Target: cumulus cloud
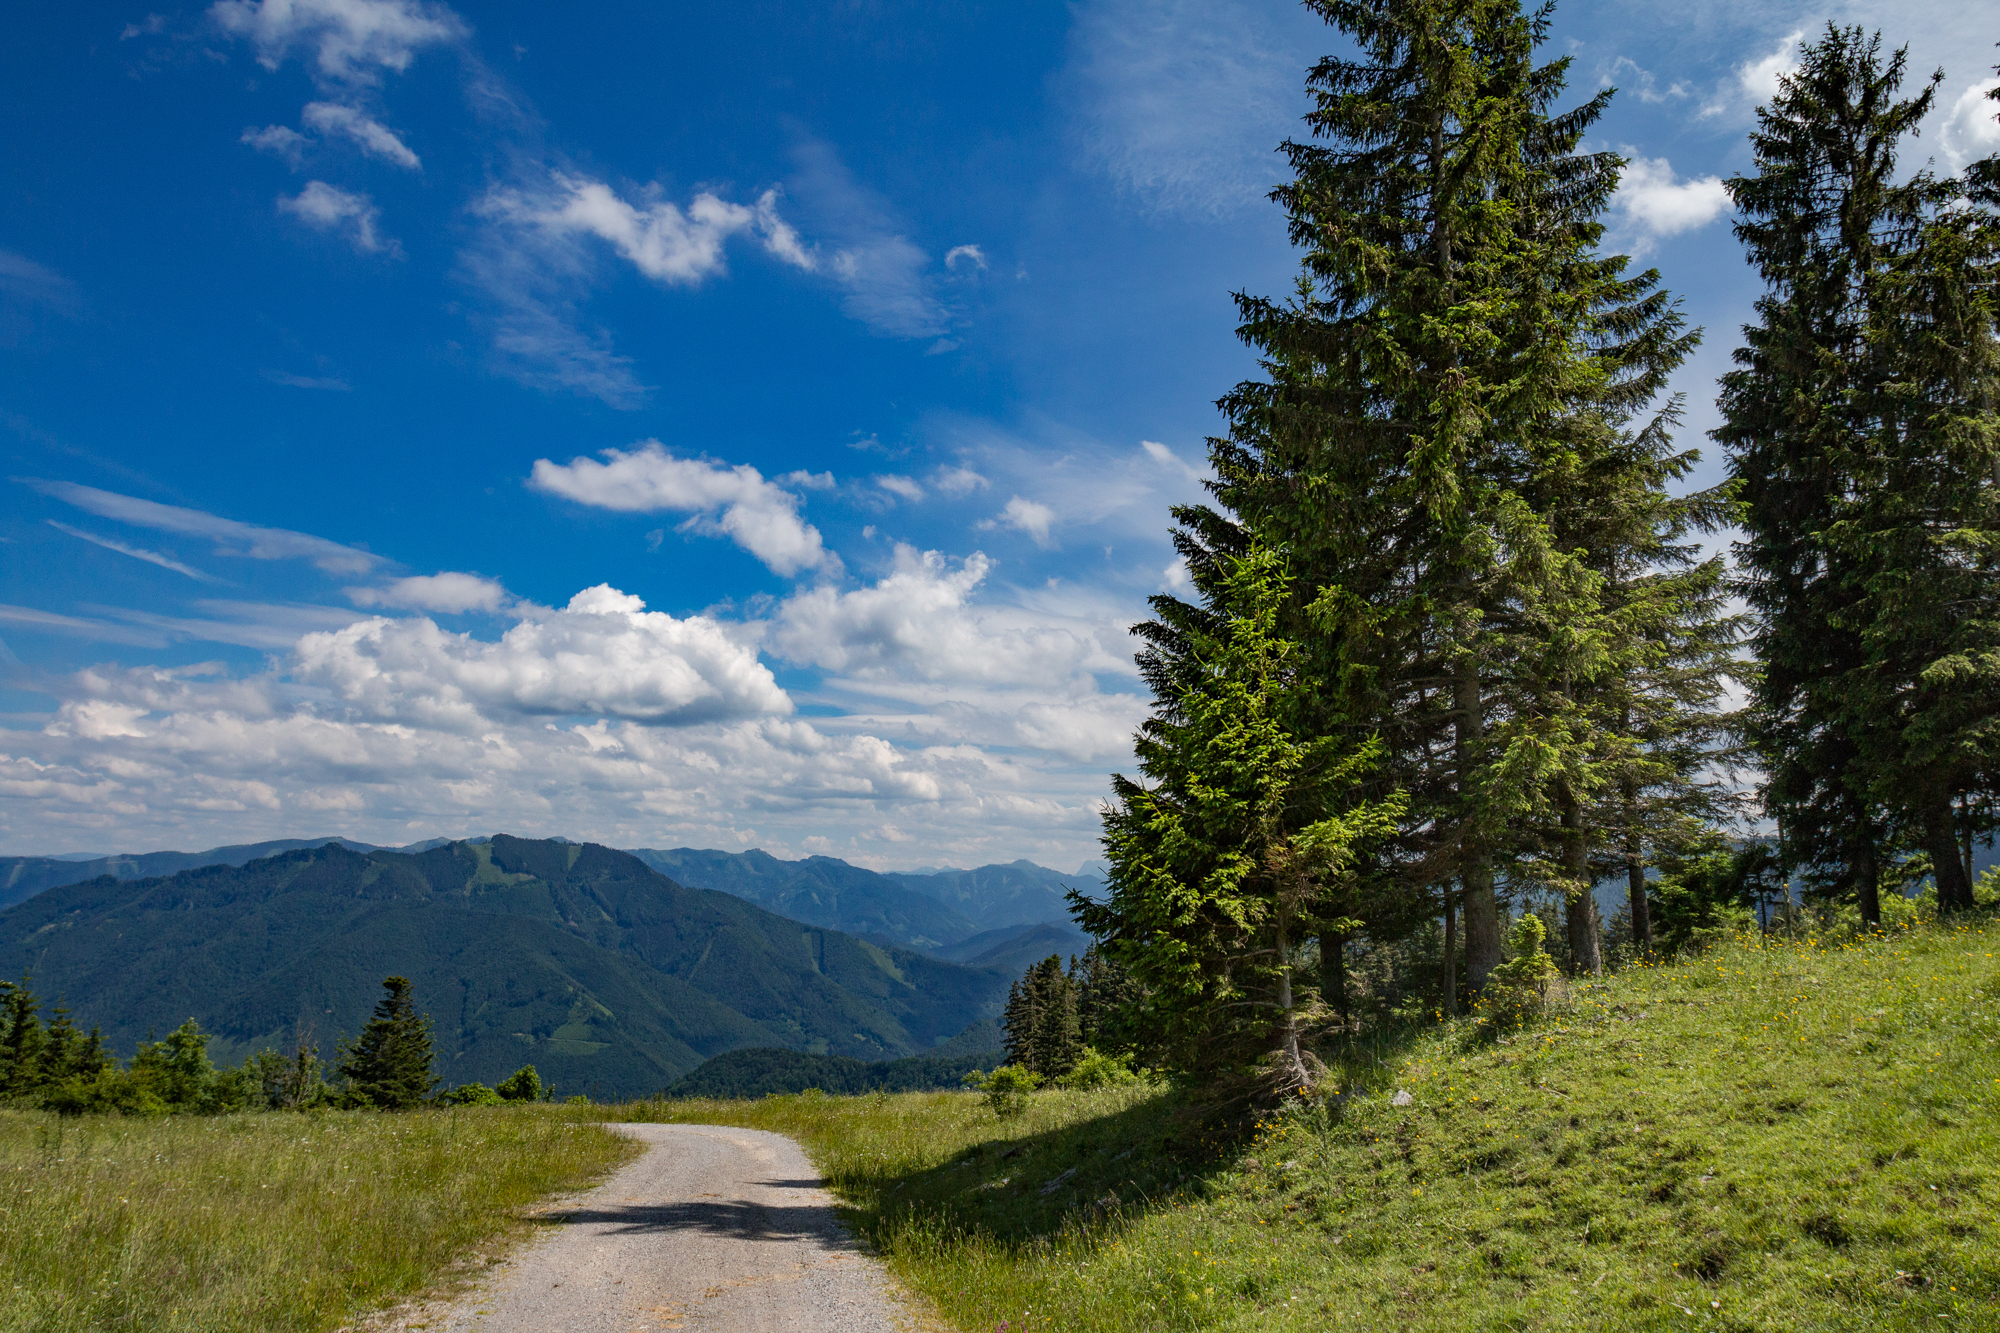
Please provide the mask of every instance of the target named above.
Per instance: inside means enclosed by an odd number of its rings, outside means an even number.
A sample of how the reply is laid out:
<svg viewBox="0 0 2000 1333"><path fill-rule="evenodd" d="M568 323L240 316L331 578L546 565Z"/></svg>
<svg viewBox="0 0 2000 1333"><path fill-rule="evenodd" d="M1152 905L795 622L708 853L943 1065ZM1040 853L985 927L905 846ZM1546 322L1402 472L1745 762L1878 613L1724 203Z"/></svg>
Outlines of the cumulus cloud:
<svg viewBox="0 0 2000 1333"><path fill-rule="evenodd" d="M305 125L323 134L343 136L356 144L366 153L410 170L421 170L421 161L397 134L363 111L353 106L330 102L311 102L303 108L301 119Z"/></svg>
<svg viewBox="0 0 2000 1333"><path fill-rule="evenodd" d="M404 577L381 587L350 587L345 590L351 601L362 607L386 607L454 614L472 611L498 612L514 601L500 581L467 573L446 571L435 575Z"/></svg>
<svg viewBox="0 0 2000 1333"><path fill-rule="evenodd" d="M250 41L260 64L275 71L294 50L310 52L315 77L327 83L362 85L377 83L382 71L404 72L422 48L459 41L470 31L462 19L445 5L414 0L218 0L207 13L223 31Z"/></svg>
<svg viewBox="0 0 2000 1333"><path fill-rule="evenodd" d="M296 645L294 679L323 689L367 720L476 731L494 716L593 714L654 724L684 724L790 713L791 702L756 656L713 619L648 612L640 599L603 584L576 594L566 607L521 621L493 644L443 630L427 618L369 619L334 632L305 635Z"/></svg>
<svg viewBox="0 0 2000 1333"><path fill-rule="evenodd" d="M2000 105L1990 94L2000 86L2000 78L1988 77L1972 83L1958 97L1945 117L1941 140L1945 156L1954 170L1961 170L1970 163L2000 151Z"/></svg>
<svg viewBox="0 0 2000 1333"><path fill-rule="evenodd" d="M934 484L947 495L961 497L979 489L987 487L989 483L985 477L969 467L953 465L940 468L934 478Z"/></svg>
<svg viewBox="0 0 2000 1333"><path fill-rule="evenodd" d="M377 228L380 212L367 194L346 191L314 179L296 196L280 196L276 203L281 212L290 213L318 230L345 233L357 251L365 253L387 252L400 255L400 245L392 239L385 242L379 235Z"/></svg>
<svg viewBox="0 0 2000 1333"><path fill-rule="evenodd" d="M1123 624L1130 610L1107 603L1074 605L979 601L975 595L994 566L982 553L954 564L939 553L897 544L892 568L872 585L845 591L823 586L785 598L768 624L766 646L782 660L832 672L831 688L854 709L843 725L937 740L1025 746L1083 759L1124 753L1144 704L1136 693L1100 691L1098 675L1130 676L1134 669ZM891 700L902 706L884 711L878 702Z"/></svg>
<svg viewBox="0 0 2000 1333"><path fill-rule="evenodd" d="M763 477L755 467L676 457L651 439L632 451L605 449L602 462L581 456L564 465L542 458L533 465L530 486L591 506L624 512L675 512L692 514L682 530L727 536L777 573L788 576L809 569L837 570L837 558L825 550L818 530L798 517L799 497Z"/></svg>
<svg viewBox="0 0 2000 1333"><path fill-rule="evenodd" d="M215 543L215 554L265 560L304 559L330 574L366 575L384 562L371 553L308 534L247 524L199 511L121 495L73 483L30 479L27 483L40 492L98 516L138 527L206 538Z"/></svg>
<svg viewBox="0 0 2000 1333"><path fill-rule="evenodd" d="M1026 533L1039 545L1047 546L1050 542L1050 529L1056 515L1049 506L1016 495L1010 499L996 518L985 520L980 525L982 529L1009 527Z"/></svg>
<svg viewBox="0 0 2000 1333"><path fill-rule="evenodd" d="M758 235L767 251L785 262L811 270L817 262L803 247L795 231L776 214L776 191L766 191L753 207L724 201L708 191L696 195L685 211L670 201L655 200L642 207L631 204L602 182L555 173L553 195L538 199L510 190L495 190L481 206L483 213L561 237L585 233L607 241L645 276L672 285L694 285L724 270L724 244L733 235L748 233Z"/></svg>
<svg viewBox="0 0 2000 1333"><path fill-rule="evenodd" d="M1632 234L1642 249L1645 244L1705 226L1727 211L1731 203L1721 178L1713 175L1685 181L1679 181L1667 159L1633 156L1625 168L1612 205L1623 220L1623 229Z"/></svg>
<svg viewBox="0 0 2000 1333"><path fill-rule="evenodd" d="M1780 79L1798 70L1798 50L1805 29L1799 29L1792 32L1779 42L1776 48L1762 58L1739 65L1735 71L1735 76L1742 91L1759 102L1770 100L1778 93Z"/></svg>
<svg viewBox="0 0 2000 1333"><path fill-rule="evenodd" d="M920 484L908 477L894 474L881 474L873 479L876 485L883 490L912 503L920 501L925 498L925 492Z"/></svg>

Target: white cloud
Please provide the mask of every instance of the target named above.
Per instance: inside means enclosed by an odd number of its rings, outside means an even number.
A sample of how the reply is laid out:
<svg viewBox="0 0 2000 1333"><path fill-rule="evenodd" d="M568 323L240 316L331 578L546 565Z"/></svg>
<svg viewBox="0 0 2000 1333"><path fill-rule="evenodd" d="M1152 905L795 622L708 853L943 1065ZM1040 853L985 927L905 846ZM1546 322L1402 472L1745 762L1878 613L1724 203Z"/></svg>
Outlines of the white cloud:
<svg viewBox="0 0 2000 1333"><path fill-rule="evenodd" d="M1159 211L1216 215L1262 204L1266 192L1285 177L1285 163L1274 151L1283 139L1301 134L1299 119L1307 107L1303 77L1329 38L1327 27L1306 13L1247 0L1093 0L1077 8L1063 87L1077 108L1081 155L1123 189Z"/></svg>
<svg viewBox="0 0 2000 1333"><path fill-rule="evenodd" d="M1024 746L1084 759L1124 753L1143 706L1138 695L1100 691L1097 675L1132 676L1133 666L1124 625L1130 609L1105 602L1070 604L1052 600L982 603L974 599L993 564L978 552L955 565L940 554L897 544L892 569L871 586L844 591L822 586L785 598L769 622L766 644L780 659L833 673L828 687L854 710L839 725L932 740Z"/></svg>
<svg viewBox="0 0 2000 1333"><path fill-rule="evenodd" d="M1623 218L1623 230L1634 234L1641 250L1650 241L1669 237L1710 224L1730 208L1729 196L1721 179L1713 175L1687 181L1678 181L1668 159L1633 156L1624 170L1612 205Z"/></svg>
<svg viewBox="0 0 2000 1333"><path fill-rule="evenodd" d="M344 136L360 146L364 152L407 169L421 170L421 160L395 133L366 113L352 106L330 102L311 102L303 108L301 118L305 125L324 134Z"/></svg>
<svg viewBox="0 0 2000 1333"><path fill-rule="evenodd" d="M606 240L645 276L668 284L693 285L725 270L724 243L739 233L757 233L768 251L788 263L810 270L816 263L800 244L796 233L777 216L775 191L767 191L754 207L728 202L706 191L695 196L685 212L671 201L658 200L639 208L624 200L605 183L555 173L553 196L534 200L512 191L495 191L482 207L487 214L541 229L556 236L587 234Z"/></svg>
<svg viewBox="0 0 2000 1333"><path fill-rule="evenodd" d="M180 574L201 582L219 582L214 577L157 552L123 543L67 525L55 520L48 520L50 526L67 534L108 549Z"/></svg>
<svg viewBox="0 0 2000 1333"><path fill-rule="evenodd" d="M875 484L884 490L913 503L924 499L926 493L918 483L906 476L891 474L884 474L874 477Z"/></svg>
<svg viewBox="0 0 2000 1333"><path fill-rule="evenodd" d="M351 386L343 379L333 376L305 376L277 370L264 370L261 376L269 381L283 386L307 389L346 392L351 391Z"/></svg>
<svg viewBox="0 0 2000 1333"><path fill-rule="evenodd" d="M988 262L980 247L975 244L962 244L947 251L944 260L945 267L949 270L957 271L962 261L967 265L983 270L988 269Z"/></svg>
<svg viewBox="0 0 2000 1333"><path fill-rule="evenodd" d="M973 469L963 466L947 466L939 469L933 480L935 485L946 494L955 497L960 497L988 486L988 480Z"/></svg>
<svg viewBox="0 0 2000 1333"><path fill-rule="evenodd" d="M242 132L239 141L259 151L270 153L283 159L296 170L301 163L304 149L312 140L287 126L272 124L261 128L249 127Z"/></svg>
<svg viewBox="0 0 2000 1333"><path fill-rule="evenodd" d="M366 253L386 251L400 255L400 246L393 240L383 241L376 230L380 212L368 195L341 190L322 181L313 180L295 197L280 196L277 201L278 210L295 215L309 225L324 231L345 231L357 250Z"/></svg>
<svg viewBox="0 0 2000 1333"><path fill-rule="evenodd" d="M1767 56L1736 66L1735 76L1742 91L1759 102L1768 101L1779 93L1779 79L1798 70L1798 48L1806 30L1802 28L1789 33Z"/></svg>
<svg viewBox="0 0 2000 1333"><path fill-rule="evenodd" d="M702 616L679 620L605 584L577 593L563 610L545 611L510 628L496 644L444 631L428 619L368 619L334 632L307 635L298 641L292 675L299 682L324 688L361 718L475 732L496 716L593 714L654 724L680 724L788 714L793 706L768 670L718 622Z"/></svg>
<svg viewBox="0 0 2000 1333"><path fill-rule="evenodd" d="M435 575L406 577L381 587L352 587L345 590L351 601L362 607L387 607L455 614L473 611L497 612L512 603L513 599L499 581L467 573L446 571Z"/></svg>
<svg viewBox="0 0 2000 1333"><path fill-rule="evenodd" d="M2000 85L2000 78L1986 77L1968 86L1955 101L1946 116L1941 136L1944 155L1954 170L1961 170L1970 163L2000 151L2000 105L1989 94Z"/></svg>
<svg viewBox="0 0 2000 1333"><path fill-rule="evenodd" d="M1658 87L1655 73L1640 66L1630 58L1621 56L1611 62L1600 77L1600 86L1617 85L1621 93L1628 93L1647 104L1658 104L1687 98L1692 92L1684 82L1676 80L1663 89Z"/></svg>
<svg viewBox="0 0 2000 1333"><path fill-rule="evenodd" d="M1166 445L1156 441L1142 440L1141 446L1147 456L1157 463L1174 471L1191 480L1199 480L1203 474L1201 470L1186 463Z"/></svg>
<svg viewBox="0 0 2000 1333"><path fill-rule="evenodd" d="M980 526L983 530L998 527L1011 527L1030 535L1038 545L1049 545L1050 528L1055 518L1054 510L1045 505L1016 495L1010 499L996 518L983 521Z"/></svg>
<svg viewBox="0 0 2000 1333"><path fill-rule="evenodd" d="M530 484L537 489L592 506L624 512L676 512L693 514L683 530L728 536L779 574L788 576L807 569L837 570L837 558L824 549L819 532L798 516L799 497L764 478L754 467L675 457L651 439L634 450L602 450L603 462L578 456L565 466L543 458L534 463Z"/></svg>
<svg viewBox="0 0 2000 1333"><path fill-rule="evenodd" d="M423 47L460 41L469 31L463 20L445 5L411 0L218 0L207 13L222 30L250 41L261 64L275 71L295 48L311 50L316 77L338 84L373 84L382 70L403 72Z"/></svg>
<svg viewBox="0 0 2000 1333"><path fill-rule="evenodd" d="M305 559L328 573L356 575L369 573L383 562L379 556L308 534L251 525L199 511L143 500L72 483L29 479L27 483L38 491L99 516L139 527L212 539L217 554L267 560Z"/></svg>

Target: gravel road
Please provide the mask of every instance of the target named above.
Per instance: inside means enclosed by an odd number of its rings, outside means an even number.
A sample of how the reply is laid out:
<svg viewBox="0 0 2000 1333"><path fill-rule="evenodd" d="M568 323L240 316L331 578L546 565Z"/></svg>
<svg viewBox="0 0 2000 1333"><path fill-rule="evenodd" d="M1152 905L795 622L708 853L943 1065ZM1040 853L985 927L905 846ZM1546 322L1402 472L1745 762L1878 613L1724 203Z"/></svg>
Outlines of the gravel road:
<svg viewBox="0 0 2000 1333"><path fill-rule="evenodd" d="M630 1124L611 1127L647 1142L649 1150L603 1185L552 1210L550 1232L490 1270L474 1290L448 1307L411 1311L399 1327L456 1333L760 1333L882 1333L914 1327L912 1317L878 1262L861 1253L839 1224L817 1174L794 1141L768 1132L715 1126Z"/></svg>

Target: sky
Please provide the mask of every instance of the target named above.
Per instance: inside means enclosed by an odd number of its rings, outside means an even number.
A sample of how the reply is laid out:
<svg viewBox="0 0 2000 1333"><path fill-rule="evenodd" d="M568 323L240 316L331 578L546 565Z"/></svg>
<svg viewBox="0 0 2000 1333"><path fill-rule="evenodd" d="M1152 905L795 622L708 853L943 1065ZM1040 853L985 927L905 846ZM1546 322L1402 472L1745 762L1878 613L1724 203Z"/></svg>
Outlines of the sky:
<svg viewBox="0 0 2000 1333"><path fill-rule="evenodd" d="M1154 595L1186 586L1169 541L1170 506L1199 500L1216 398L1257 368L1234 334L1231 293L1284 294L1297 264L1269 191L1305 106L1304 71L1343 40L1307 10L1272 0L452 6L420 0L238 0L164 8L84 1L17 8L0 63L0 605L0 853L120 852L335 834L386 844L497 831L647 846L826 854L882 869L1029 859L1066 870L1098 857L1099 809L1148 704L1128 632ZM1657 267L1708 337L1681 375L1690 444L1715 423L1714 388L1758 290L1731 232L1723 178L1750 167L1745 133L1800 39L1830 21L1874 26L1945 80L1917 151L1948 171L2000 147L1991 108L1996 26L1972 4L1569 3L1557 9L1547 55L1569 55L1572 96L1620 88L1591 144L1629 157L1607 241ZM1721 478L1712 448L1692 484Z"/></svg>

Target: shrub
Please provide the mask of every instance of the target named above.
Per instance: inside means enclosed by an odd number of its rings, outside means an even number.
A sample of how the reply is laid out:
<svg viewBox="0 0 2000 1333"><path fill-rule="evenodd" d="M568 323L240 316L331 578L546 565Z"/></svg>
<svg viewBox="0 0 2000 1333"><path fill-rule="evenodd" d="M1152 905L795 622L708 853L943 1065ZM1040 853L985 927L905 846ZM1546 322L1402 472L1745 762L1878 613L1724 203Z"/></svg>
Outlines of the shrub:
<svg viewBox="0 0 2000 1333"><path fill-rule="evenodd" d="M1482 999L1487 1012L1495 1022L1521 1021L1541 1013L1551 983L1559 974L1553 959L1543 948L1547 928L1535 913L1525 911L1508 933L1509 960L1495 967L1489 976Z"/></svg>
<svg viewBox="0 0 2000 1333"><path fill-rule="evenodd" d="M525 1065L494 1088L500 1098L509 1101L538 1101L543 1097L544 1085L534 1065Z"/></svg>
<svg viewBox="0 0 2000 1333"><path fill-rule="evenodd" d="M1086 1045L1075 1064L1069 1071L1054 1080L1056 1086L1069 1089L1090 1090L1110 1086L1123 1086L1140 1082L1142 1076L1132 1068L1131 1053L1109 1054Z"/></svg>
<svg viewBox="0 0 2000 1333"><path fill-rule="evenodd" d="M439 1099L444 1105L502 1105L506 1100L496 1090L484 1084L475 1082L461 1085L442 1094Z"/></svg>
<svg viewBox="0 0 2000 1333"><path fill-rule="evenodd" d="M999 1118L1010 1118L1026 1110L1030 1093L1043 1082L1038 1074L1014 1065L1002 1065L989 1074L976 1070L964 1077L965 1085L984 1093L988 1104Z"/></svg>

